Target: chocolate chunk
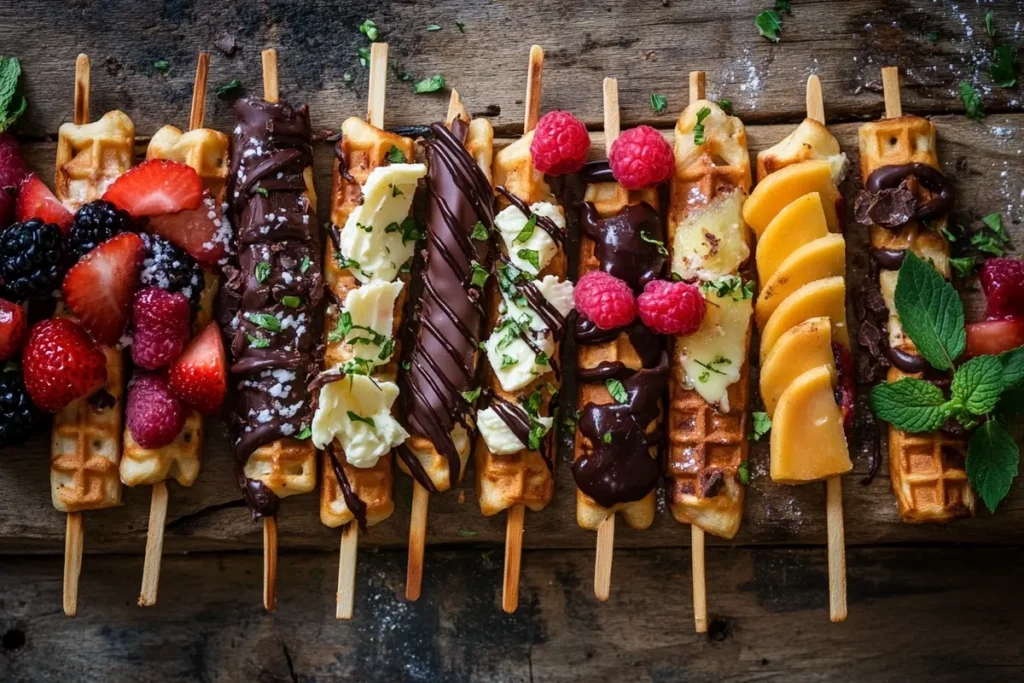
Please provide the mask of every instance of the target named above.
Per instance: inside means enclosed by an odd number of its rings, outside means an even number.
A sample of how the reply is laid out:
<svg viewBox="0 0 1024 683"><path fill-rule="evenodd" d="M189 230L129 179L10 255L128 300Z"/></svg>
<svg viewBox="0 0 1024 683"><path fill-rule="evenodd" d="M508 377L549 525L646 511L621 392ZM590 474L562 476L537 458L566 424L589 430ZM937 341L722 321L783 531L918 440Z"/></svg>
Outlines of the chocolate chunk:
<svg viewBox="0 0 1024 683"><path fill-rule="evenodd" d="M855 220L862 225L875 225L892 230L903 226L913 218L917 207L917 201L913 193L902 185L896 188L881 190L875 194L865 190L859 191L856 197L854 206Z"/></svg>
<svg viewBox="0 0 1024 683"><path fill-rule="evenodd" d="M105 389L102 388L91 395L88 399L89 404L96 410L100 411L105 409L114 407L116 404L116 398Z"/></svg>
<svg viewBox="0 0 1024 683"><path fill-rule="evenodd" d="M214 46L226 56L233 57L237 50L236 39L232 34L224 33L214 41Z"/></svg>
<svg viewBox="0 0 1024 683"><path fill-rule="evenodd" d="M716 469L707 469L702 472L700 476L700 484L701 496L704 498L709 498L717 496L724 484L723 470L715 468Z"/></svg>

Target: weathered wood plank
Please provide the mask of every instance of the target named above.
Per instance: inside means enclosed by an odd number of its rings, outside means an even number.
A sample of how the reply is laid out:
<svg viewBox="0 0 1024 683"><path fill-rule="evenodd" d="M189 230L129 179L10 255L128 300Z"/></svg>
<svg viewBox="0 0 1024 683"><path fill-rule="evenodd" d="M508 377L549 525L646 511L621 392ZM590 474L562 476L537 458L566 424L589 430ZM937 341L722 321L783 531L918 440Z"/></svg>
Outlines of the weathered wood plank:
<svg viewBox="0 0 1024 683"><path fill-rule="evenodd" d="M946 173L956 181L958 194L957 220L968 224L993 211L1000 211L1017 244L1024 244L1024 152L1024 115L1000 115L979 126L959 116L937 117L940 154ZM856 484L866 473L873 434L860 430L856 446L855 469L844 488L847 544L954 542L987 543L1020 543L1024 538L1024 484L1019 479L996 516L982 512L977 519L944 527L904 525L898 521L885 463L869 487ZM260 528L250 523L234 484L232 461L222 425L211 419L207 424L208 440L202 475L191 490L172 485L165 550L170 552L261 547ZM38 551L59 552L63 550L64 520L50 505L45 437L6 451L0 459L0 498L5 513L0 517L0 552ZM767 476L768 446L762 442L750 450L755 476L748 494L744 524L736 543L825 543L824 490L820 486L790 487L774 485ZM505 534L504 517L484 519L475 502L472 465L461 487L431 501L429 543L502 542ZM595 536L576 527L574 485L569 468L571 454L564 449L558 464L555 499L545 512L527 515L525 547L593 547ZM86 552L142 552L146 541L149 489L126 490L122 508L86 514ZM319 524L317 499L311 495L284 500L280 523L282 547L336 549L338 533ZM361 545L405 545L412 493L408 477L398 477L396 514L361 539ZM641 533L623 528L617 535L618 546L686 546L690 535L663 509L652 528ZM849 233L849 280L856 284L866 276L866 231L854 227ZM790 125L749 126L752 154L788 134ZM53 143L38 143L26 147L29 165L50 178L54 156ZM856 169L856 123L832 127ZM317 184L326 197L331 156L327 143L317 149ZM845 187L849 197L860 181L852 178ZM604 149L601 134L595 134L594 151ZM867 414L862 387L859 414ZM973 308L977 308L978 293L968 293Z"/></svg>
<svg viewBox="0 0 1024 683"><path fill-rule="evenodd" d="M61 566L58 558L11 558L0 565L0 634L0 679L13 682L204 681L430 681L559 682L603 680L648 683L674 681L889 681L978 682L1019 680L1024 674L1019 627L1024 598L1018 588L1024 550L1016 549L860 549L849 552L850 616L844 624L828 625L826 597L827 571L824 556L812 550L757 549L708 554L712 620L708 634L691 632L689 555L680 549L618 552L610 602L598 604L591 590L592 552L529 552L524 555L520 608L513 616L500 612L501 558L497 552L449 551L433 555L420 602L403 600L404 553L360 553L355 621L334 621L334 555L281 554L278 611L267 615L260 604L260 559L255 553L165 558L158 606L142 609L134 605L142 559L115 556L89 559L82 574L80 616L69 620L60 613Z"/></svg>
<svg viewBox="0 0 1024 683"><path fill-rule="evenodd" d="M961 112L957 83L963 78L978 84L988 112L1022 111L1019 91L993 87L985 71L993 43L984 30L984 13L994 11L998 41L1020 45L1024 1L993 4L838 0L795 3L793 14L785 16L782 42L774 44L759 36L753 18L769 4L759 0L736 2L533 2L469 3L459 0L378 3L365 0L341 3L324 0L264 3L168 2L158 6L126 0L75 3L31 0L0 5L0 41L5 54L22 57L31 109L23 128L31 136L53 135L70 116L74 56L83 51L93 58L92 102L97 112L116 107L132 112L140 134L151 134L168 120L187 121L196 53L203 49L214 52L209 81L214 88L238 77L249 90L258 90L261 48L275 46L280 53L282 91L290 100L310 102L317 126L336 126L347 115L364 110L367 70L358 63L357 49L369 44L356 28L366 17L377 21L395 66L388 95L388 120L398 125L442 117L447 97L417 95L396 74L406 71L420 79L440 72L475 111L490 113L500 131L521 130L520 106L529 43L546 47L544 109L571 109L595 128L601 124L601 77L619 75L623 125L644 121L666 124L685 103L686 74L696 68L707 70L710 95L730 98L749 121L794 120L803 116L803 83L810 72L821 75L831 120L878 115L882 109L879 67L897 63L903 73L903 99L906 110L931 113ZM230 60L214 49L214 41L225 32L236 36L239 50ZM207 111L210 125L231 126L229 106L218 101ZM669 96L669 112L656 117L648 102L652 91ZM152 66L161 59L170 64L166 77ZM443 30L427 32L430 23L441 25Z"/></svg>

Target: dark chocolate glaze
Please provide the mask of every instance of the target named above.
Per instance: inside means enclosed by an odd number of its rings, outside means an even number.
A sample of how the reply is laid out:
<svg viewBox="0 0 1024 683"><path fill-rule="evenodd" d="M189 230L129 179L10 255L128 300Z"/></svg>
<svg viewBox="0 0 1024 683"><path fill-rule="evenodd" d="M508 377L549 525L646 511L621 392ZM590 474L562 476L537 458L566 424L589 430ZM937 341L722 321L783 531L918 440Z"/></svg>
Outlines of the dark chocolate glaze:
<svg viewBox="0 0 1024 683"><path fill-rule="evenodd" d="M906 254L906 249L873 249L870 250L873 257L882 268L889 270L900 270Z"/></svg>
<svg viewBox="0 0 1024 683"><path fill-rule="evenodd" d="M658 241L664 251L665 240L661 221L657 212L650 206L643 202L626 206L618 215L602 220L592 202L582 202L580 209L580 223L583 234L595 243L595 256L600 262L601 270L624 281L637 293L641 293L646 284L662 276L666 257L652 241Z"/></svg>
<svg viewBox="0 0 1024 683"><path fill-rule="evenodd" d="M613 173L607 160L595 160L586 163L578 174L579 178L586 184L609 182L615 182L615 178Z"/></svg>
<svg viewBox="0 0 1024 683"><path fill-rule="evenodd" d="M450 130L442 124L431 125L432 139L427 145L429 202L426 221L427 231L426 261L422 295L416 320L418 328L409 358L409 369L400 375L403 415L411 433L427 438L448 461L450 482L454 483L460 480L461 461L451 433L457 423L471 431L467 413L471 406L461 393L472 390L476 372L476 360L485 320L481 290L471 285L474 262L490 270L490 242L470 238L478 221L491 231L494 218L494 196L487 178L464 146L468 125L456 118ZM410 468L410 472L428 491L430 482L422 468Z"/></svg>
<svg viewBox="0 0 1024 683"><path fill-rule="evenodd" d="M564 230L558 227L553 220L548 217L537 214L533 214L529 206L521 199L510 192L503 186L498 186L496 189L510 204L518 208L528 219L533 216L536 216L536 225L544 230L558 244L562 244L565 239L565 235Z"/></svg>
<svg viewBox="0 0 1024 683"><path fill-rule="evenodd" d="M312 412L308 384L314 372L315 311L323 293L320 243L316 217L305 195L304 170L312 165L312 131L307 108L243 98L235 104L236 123L228 184L229 210L239 242L239 257L224 288L231 290L222 297L233 313L226 330L232 357L231 371L235 384L235 405L230 425L234 438L237 474L243 497L255 517L276 515L280 499L260 481L247 479L242 472L250 455L260 447L282 438L297 436L311 422ZM269 274L262 282L254 276L258 263L269 263ZM271 315L278 321L279 331L260 323L260 315ZM294 307L284 304L285 297L297 297L299 305Z"/></svg>
<svg viewBox="0 0 1024 683"><path fill-rule="evenodd" d="M654 368L660 361L661 354L665 347L665 341L663 336L652 331L638 319L626 327L609 330L600 329L592 320L578 313L575 324L575 335L578 343L588 345L595 345L605 343L615 339L624 331L628 336L631 344L638 355L644 368ZM586 370L582 368L578 376L582 379Z"/></svg>
<svg viewBox="0 0 1024 683"><path fill-rule="evenodd" d="M591 444L572 465L573 475L580 490L604 507L642 499L652 491L657 482L660 471L658 459L650 455L650 448L661 441L661 429L648 434L647 427L660 416L661 398L667 387L668 373L668 355L664 351L657 367L638 371L622 382L628 397L628 403L586 404L583 408L579 423L580 432Z"/></svg>
<svg viewBox="0 0 1024 683"><path fill-rule="evenodd" d="M913 218L917 220L922 220L946 214L953 208L954 201L952 190L945 177L940 171L928 165L920 163L910 163L899 165L882 166L871 173L865 182L865 189L869 192L874 193L899 187L908 177L912 176L933 195L930 199L917 205Z"/></svg>
<svg viewBox="0 0 1024 683"><path fill-rule="evenodd" d="M930 366L926 360L919 354L900 348L893 348L887 344L887 355L891 363L896 367L906 373L919 373L927 371Z"/></svg>
<svg viewBox="0 0 1024 683"><path fill-rule="evenodd" d="M326 449L333 470L338 482L340 490L348 508L352 513L358 524L360 529L365 532L367 528L367 506L355 493L336 455L333 442Z"/></svg>

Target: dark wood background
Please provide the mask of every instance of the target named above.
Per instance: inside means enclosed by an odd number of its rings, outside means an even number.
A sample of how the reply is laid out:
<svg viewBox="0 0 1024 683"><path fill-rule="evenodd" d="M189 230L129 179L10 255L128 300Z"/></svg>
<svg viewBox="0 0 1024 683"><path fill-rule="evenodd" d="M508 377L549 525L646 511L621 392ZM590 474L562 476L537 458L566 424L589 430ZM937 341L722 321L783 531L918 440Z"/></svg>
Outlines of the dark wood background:
<svg viewBox="0 0 1024 683"><path fill-rule="evenodd" d="M279 609L268 616L260 604L262 538L235 491L223 429L210 420L202 476L191 490L173 484L159 604L146 610L137 607L150 491L126 489L122 508L85 514L86 540L79 618L65 619L60 604L64 519L49 503L46 437L0 453L0 680L23 681L635 681L857 680L1004 681L1023 677L1021 565L1024 560L1024 485L1018 482L997 512L943 527L902 525L898 520L885 464L873 483L861 485L876 438L862 393L853 472L844 482L850 616L841 626L828 624L823 488L774 486L767 476L767 447L756 444L743 528L733 543L709 539L708 584L712 627L706 636L692 633L689 533L662 508L651 530L636 533L619 524L611 600L598 604L592 592L594 534L577 529L568 453L559 460L555 500L545 512L527 515L520 610L510 617L499 611L504 517L480 517L470 474L459 488L432 500L423 596L417 604L404 601L405 544L411 495L408 478L398 479L395 516L362 537L355 622L333 620L338 533L320 525L315 495L286 499L280 518ZM278 48L282 95L294 102L310 102L315 128L335 131L345 117L364 113L367 71L358 64L359 22L371 17L391 47L387 125L424 123L444 116L447 94L417 95L396 74L443 75L476 115L490 116L504 144L521 132L526 56L531 42L546 47L542 109L571 109L595 131L595 155L601 147L601 78L618 77L623 126L645 123L669 130L686 100L687 72L705 69L711 97L728 97L747 125L752 153L778 141L802 118L806 76L821 76L831 126L856 168L856 125L883 112L879 68L900 65L904 111L933 116L939 131L940 158L959 195L954 219L965 226L998 211L1018 244L1024 237L1024 112L1020 88L994 88L984 70L994 41L985 34L984 14L993 11L997 42L1021 46L1024 2L794 1L777 46L759 36L752 20L769 2L660 1L561 3L434 1L381 3L271 0L240 2L25 1L0 4L0 53L21 57L30 109L19 128L30 165L51 180L57 129L70 118L75 54L92 56L92 114L120 107L134 119L141 147L161 124L187 124L196 53L212 51L211 89L238 77L248 92L260 93L260 49ZM979 124L965 119L957 91L961 78L976 84L988 115ZM856 228L847 235L851 286L864 277L866 236ZM210 95L207 125L231 129L231 107ZM325 142L317 147L317 182L324 196L329 188L330 148ZM212 46L224 32L235 36L239 51L230 59ZM656 116L648 102L652 91L667 95L668 112ZM171 64L166 77L152 66L159 59ZM977 309L977 292L967 292L970 310Z"/></svg>

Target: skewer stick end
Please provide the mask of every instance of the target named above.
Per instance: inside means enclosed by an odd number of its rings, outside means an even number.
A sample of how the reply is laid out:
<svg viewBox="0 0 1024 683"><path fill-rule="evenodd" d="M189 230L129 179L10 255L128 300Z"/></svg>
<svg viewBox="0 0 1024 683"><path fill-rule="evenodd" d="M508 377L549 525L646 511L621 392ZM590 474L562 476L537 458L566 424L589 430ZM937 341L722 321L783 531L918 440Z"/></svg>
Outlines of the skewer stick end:
<svg viewBox="0 0 1024 683"><path fill-rule="evenodd" d="M708 627L705 558L705 531L697 525L691 525L691 539L694 613L696 633L706 633Z"/></svg>
<svg viewBox="0 0 1024 683"><path fill-rule="evenodd" d="M806 113L807 117L824 125L825 119L824 103L820 79L816 74L812 74L808 79L806 89Z"/></svg>
<svg viewBox="0 0 1024 683"><path fill-rule="evenodd" d="M606 154L610 155L612 145L620 133L620 118L617 79L606 76L603 82L603 95L604 125L606 145Z"/></svg>
<svg viewBox="0 0 1024 683"><path fill-rule="evenodd" d="M826 505L830 608L830 620L835 623L845 621L847 614L847 596L845 546L842 498L841 477L830 477L826 482Z"/></svg>
<svg viewBox="0 0 1024 683"><path fill-rule="evenodd" d="M689 103L692 104L697 101L704 98L706 93L706 73L702 71L694 71L689 73Z"/></svg>
<svg viewBox="0 0 1024 683"><path fill-rule="evenodd" d="M84 536L82 512L69 512L66 519L65 560L63 583L63 609L66 616L73 617L77 615L79 581L81 570Z"/></svg>
<svg viewBox="0 0 1024 683"><path fill-rule="evenodd" d="M525 104L524 134L528 133L535 128L539 119L540 101L542 86L542 78L544 54L543 48L538 45L532 45L530 50L529 59L527 93Z"/></svg>
<svg viewBox="0 0 1024 683"><path fill-rule="evenodd" d="M615 528L615 521L616 515L613 513L606 518L598 528L595 567L595 583L594 588L596 598L600 601L607 601L610 596L610 587L614 548Z"/></svg>
<svg viewBox="0 0 1024 683"><path fill-rule="evenodd" d="M277 532L276 517L263 517L264 554L264 607L269 612L273 612L276 608L277 551Z"/></svg>
<svg viewBox="0 0 1024 683"><path fill-rule="evenodd" d="M341 537L336 614L336 618L340 620L352 620L354 609L354 598L359 530L358 524L354 519L342 529Z"/></svg>
<svg viewBox="0 0 1024 683"><path fill-rule="evenodd" d="M902 110L898 67L890 66L881 69L883 88L885 107L885 118L896 118L902 116Z"/></svg>
<svg viewBox="0 0 1024 683"><path fill-rule="evenodd" d="M518 606L520 575L522 544L525 508L524 504L517 504L508 509L505 552L505 559L502 601L502 610L509 614L514 613Z"/></svg>
<svg viewBox="0 0 1024 683"><path fill-rule="evenodd" d="M262 51L262 62L264 93L264 99L268 102L274 103L279 101L279 90L277 60L277 54L275 49L272 48Z"/></svg>
<svg viewBox="0 0 1024 683"><path fill-rule="evenodd" d="M406 599L410 601L417 601L421 594L427 520L429 508L429 491L414 480L412 508L410 522Z"/></svg>
<svg viewBox="0 0 1024 683"><path fill-rule="evenodd" d="M81 125L88 123L90 115L90 96L91 70L89 57L84 53L78 55L76 61L74 103L74 124Z"/></svg>
<svg viewBox="0 0 1024 683"><path fill-rule="evenodd" d="M163 545L169 496L166 481L162 481L152 485L151 498L151 506L149 520L141 590L138 605L143 607L156 605L161 567Z"/></svg>
<svg viewBox="0 0 1024 683"><path fill-rule="evenodd" d="M384 114L388 56L388 44L375 42L371 46L367 121L374 126L381 129L384 125Z"/></svg>

